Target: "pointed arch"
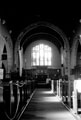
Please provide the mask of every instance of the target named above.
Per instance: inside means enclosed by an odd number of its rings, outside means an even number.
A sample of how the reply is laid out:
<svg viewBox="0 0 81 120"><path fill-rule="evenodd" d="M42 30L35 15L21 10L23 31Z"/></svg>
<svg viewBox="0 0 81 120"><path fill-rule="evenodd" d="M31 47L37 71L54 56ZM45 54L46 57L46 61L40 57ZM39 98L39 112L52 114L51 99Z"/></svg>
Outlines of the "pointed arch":
<svg viewBox="0 0 81 120"><path fill-rule="evenodd" d="M63 31L59 28L53 24L43 21L41 22L37 22L30 25L25 28L20 34L17 39L15 47L15 52L14 50L15 56L15 63L17 66L18 62L18 50L21 49L21 48L23 44L24 43L26 43L23 41L28 41L29 39L28 38L34 35L41 34L39 33L47 34L45 33L50 34L56 37L57 38L58 38L56 41L57 42L61 45L60 46L64 47L62 48L67 52L68 62L69 65L70 61L70 57L69 59L70 55L70 52L69 43L67 38ZM51 40L54 42L55 42L55 41Z"/></svg>

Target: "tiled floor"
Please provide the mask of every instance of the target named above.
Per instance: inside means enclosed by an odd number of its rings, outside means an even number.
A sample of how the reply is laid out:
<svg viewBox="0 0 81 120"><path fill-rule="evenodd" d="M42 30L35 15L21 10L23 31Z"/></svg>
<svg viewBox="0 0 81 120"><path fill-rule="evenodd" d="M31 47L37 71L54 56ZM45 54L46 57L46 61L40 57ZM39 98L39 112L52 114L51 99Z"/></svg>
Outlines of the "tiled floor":
<svg viewBox="0 0 81 120"><path fill-rule="evenodd" d="M22 116L20 120L76 120L75 118L65 107L57 97L58 96L56 96L53 94L52 93L50 90L42 89L37 89L30 102Z"/></svg>

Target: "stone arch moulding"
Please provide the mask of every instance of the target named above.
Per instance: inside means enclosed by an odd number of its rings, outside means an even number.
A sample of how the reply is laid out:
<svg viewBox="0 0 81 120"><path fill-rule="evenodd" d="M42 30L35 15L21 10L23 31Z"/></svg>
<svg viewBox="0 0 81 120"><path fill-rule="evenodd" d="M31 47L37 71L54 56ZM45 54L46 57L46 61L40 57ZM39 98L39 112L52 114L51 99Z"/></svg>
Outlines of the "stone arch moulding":
<svg viewBox="0 0 81 120"><path fill-rule="evenodd" d="M37 28L37 27L42 26L47 27L56 32L62 39L64 43L64 48L67 52L68 61L69 60L70 60L69 57L69 43L66 36L62 31L62 30L59 29L59 28L52 24L47 22L36 22L38 23L34 23L25 28L20 34L17 39L17 40L14 51L15 55L15 63L14 64L18 65L18 49L20 49L20 43L24 36L30 31ZM68 63L69 63L70 62L68 62Z"/></svg>
<svg viewBox="0 0 81 120"><path fill-rule="evenodd" d="M72 70L76 65L76 62L77 52L79 41L78 37L76 36L73 41L72 47L71 50L71 66Z"/></svg>

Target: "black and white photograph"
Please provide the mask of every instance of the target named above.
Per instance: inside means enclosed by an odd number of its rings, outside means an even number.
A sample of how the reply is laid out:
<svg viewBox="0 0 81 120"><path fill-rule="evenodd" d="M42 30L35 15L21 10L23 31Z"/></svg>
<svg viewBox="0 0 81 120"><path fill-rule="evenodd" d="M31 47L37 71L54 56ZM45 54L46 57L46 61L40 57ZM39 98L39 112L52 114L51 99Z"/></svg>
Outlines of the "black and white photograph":
<svg viewBox="0 0 81 120"><path fill-rule="evenodd" d="M81 4L77 1L53 1L33 1L27 2L29 1L3 1L3 3L0 3L0 120L81 120Z"/></svg>

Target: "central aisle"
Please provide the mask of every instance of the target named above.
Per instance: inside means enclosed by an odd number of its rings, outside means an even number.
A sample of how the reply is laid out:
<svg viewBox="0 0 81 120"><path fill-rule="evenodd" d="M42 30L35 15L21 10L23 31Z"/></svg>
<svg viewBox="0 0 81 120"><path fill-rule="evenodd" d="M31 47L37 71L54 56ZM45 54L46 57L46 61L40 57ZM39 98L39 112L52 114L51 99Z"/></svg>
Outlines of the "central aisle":
<svg viewBox="0 0 81 120"><path fill-rule="evenodd" d="M55 94L52 94L50 90L42 89L37 89L30 102L22 116L20 120L76 120L74 117L65 107L60 101L61 100L58 100L57 96L53 95Z"/></svg>

